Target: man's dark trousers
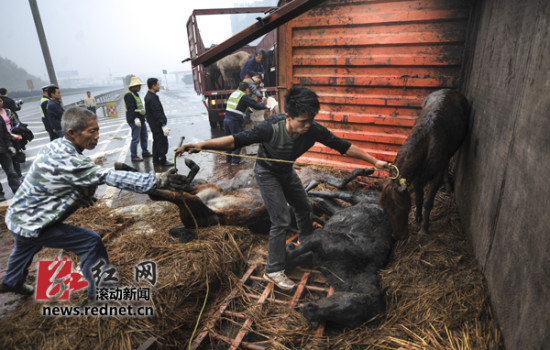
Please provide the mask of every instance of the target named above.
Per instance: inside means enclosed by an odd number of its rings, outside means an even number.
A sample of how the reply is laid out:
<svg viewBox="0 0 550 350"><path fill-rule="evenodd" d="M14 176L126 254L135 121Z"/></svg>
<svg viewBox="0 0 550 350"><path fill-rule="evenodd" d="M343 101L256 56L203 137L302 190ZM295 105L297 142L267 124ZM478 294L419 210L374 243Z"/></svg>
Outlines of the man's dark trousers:
<svg viewBox="0 0 550 350"><path fill-rule="evenodd" d="M11 287L17 287L24 283L28 272L28 268L33 260L33 256L40 251L42 247L53 248L61 248L72 252L78 255L81 261L81 269L84 276L88 282L88 298L95 298L95 286L91 269L101 258L108 264L109 262L107 252L100 236L95 232L89 229L61 223L54 225L40 233L39 237L24 237L12 233L15 243L15 247L8 260L8 265L6 273L4 277L3 283Z"/></svg>
<svg viewBox="0 0 550 350"><path fill-rule="evenodd" d="M150 125L150 127L153 137L152 151L153 155L153 164L163 165L167 161L166 155L168 151L168 138L164 134L161 127L154 127Z"/></svg>
<svg viewBox="0 0 550 350"><path fill-rule="evenodd" d="M269 235L267 267L265 269L265 273L270 273L280 271L285 268L286 255L286 234L291 224L291 218L289 209L287 203L294 208L297 226L300 232L299 235L302 238L312 232L312 225L311 212L312 206L300 179L293 168L288 171L276 173L256 164L254 171L258 186L270 218L271 224Z"/></svg>

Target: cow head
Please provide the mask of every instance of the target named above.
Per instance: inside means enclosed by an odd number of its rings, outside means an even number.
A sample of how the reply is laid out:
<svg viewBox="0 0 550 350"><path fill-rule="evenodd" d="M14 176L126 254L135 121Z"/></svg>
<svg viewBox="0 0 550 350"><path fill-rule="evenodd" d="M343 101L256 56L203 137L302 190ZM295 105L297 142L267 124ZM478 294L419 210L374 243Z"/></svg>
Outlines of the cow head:
<svg viewBox="0 0 550 350"><path fill-rule="evenodd" d="M411 199L406 185L407 184L399 181L401 179L394 179L385 184L379 198L380 205L384 209L390 220L391 226L392 224L393 237L398 240L406 238L408 234L408 216L411 206Z"/></svg>

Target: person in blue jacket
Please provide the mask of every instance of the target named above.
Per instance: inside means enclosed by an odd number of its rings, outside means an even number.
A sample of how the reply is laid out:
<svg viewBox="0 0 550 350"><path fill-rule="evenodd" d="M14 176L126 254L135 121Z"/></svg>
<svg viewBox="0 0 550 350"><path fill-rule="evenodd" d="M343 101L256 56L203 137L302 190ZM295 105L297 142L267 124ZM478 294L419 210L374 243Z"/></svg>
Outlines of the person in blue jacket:
<svg viewBox="0 0 550 350"><path fill-rule="evenodd" d="M252 77L257 72L261 73L261 78L263 79L265 74L265 70L262 63L262 59L265 51L261 49L256 52L254 57L252 57L246 62L241 71L240 76L241 80L247 79Z"/></svg>

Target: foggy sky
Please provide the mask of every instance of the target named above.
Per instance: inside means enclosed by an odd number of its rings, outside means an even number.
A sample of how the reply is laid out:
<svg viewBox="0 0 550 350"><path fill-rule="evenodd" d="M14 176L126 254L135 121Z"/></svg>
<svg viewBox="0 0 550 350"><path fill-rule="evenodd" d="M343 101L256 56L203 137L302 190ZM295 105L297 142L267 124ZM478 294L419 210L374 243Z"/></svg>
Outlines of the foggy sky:
<svg viewBox="0 0 550 350"><path fill-rule="evenodd" d="M190 63L182 64L181 61L189 56L186 23L193 9L198 8L223 8L232 7L236 4L251 6L254 0L212 0L200 1L178 0L37 0L40 13L53 62L56 72L77 70L80 78L93 78L99 83L104 81L109 75L113 77L124 76L128 74L161 74L164 68L169 72L190 70ZM28 0L2 0L0 4L2 16L1 23L3 35L0 41L0 56L10 59L22 68L48 82L46 68ZM201 33L207 47L212 43L219 43L231 36L229 16L225 15L219 16L200 16L199 21ZM242 23L244 28L253 23ZM271 4L276 5L277 1L273 0Z"/></svg>

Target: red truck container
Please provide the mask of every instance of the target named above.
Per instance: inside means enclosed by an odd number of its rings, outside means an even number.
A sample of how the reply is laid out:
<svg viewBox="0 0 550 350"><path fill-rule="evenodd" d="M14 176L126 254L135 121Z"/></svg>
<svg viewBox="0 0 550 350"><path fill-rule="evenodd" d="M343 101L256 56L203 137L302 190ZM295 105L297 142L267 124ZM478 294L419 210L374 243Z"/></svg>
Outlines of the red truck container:
<svg viewBox="0 0 550 350"><path fill-rule="evenodd" d="M235 80L225 82L217 66L219 60L208 64L200 64L192 68L194 87L197 94L202 95L204 104L208 112L208 116L211 127L223 126L227 98L237 87L239 83ZM241 51L252 57L256 51L261 49L265 52L263 56L262 63L265 69L264 86L260 91L267 97L276 95L277 90L276 57L276 31L274 30L265 35L256 46L243 46L234 51L228 50L225 56ZM215 9L197 9L193 11L187 23L188 37L191 61L212 48L205 48L198 26L197 16L206 15L223 15L232 14L263 13L272 9L268 7L245 7L247 8Z"/></svg>

